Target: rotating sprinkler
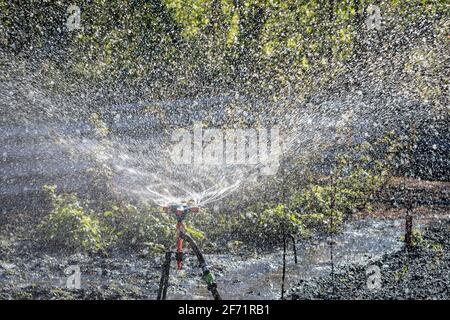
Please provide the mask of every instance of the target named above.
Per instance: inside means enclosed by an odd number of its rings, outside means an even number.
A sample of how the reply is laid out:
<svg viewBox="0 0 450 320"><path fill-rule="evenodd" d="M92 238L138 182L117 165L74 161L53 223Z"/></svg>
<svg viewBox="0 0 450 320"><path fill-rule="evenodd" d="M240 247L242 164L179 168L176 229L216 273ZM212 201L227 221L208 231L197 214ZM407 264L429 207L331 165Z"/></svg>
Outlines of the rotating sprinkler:
<svg viewBox="0 0 450 320"><path fill-rule="evenodd" d="M199 263L199 266L202 270L202 278L205 282L209 291L211 292L215 300L221 300L221 297L217 289L217 285L214 277L207 265L203 255L195 241L190 235L186 233L184 222L189 213L198 213L200 209L196 206L192 206L184 203L180 204L175 203L171 203L163 207L166 213L174 215L177 221L176 227L177 233L175 258L177 262L177 269L181 271L183 263L183 240L187 241L193 250ZM157 300L165 300L167 291L170 268L170 264L172 253L171 251L167 251L165 255L165 261L163 265L161 278Z"/></svg>
<svg viewBox="0 0 450 320"><path fill-rule="evenodd" d="M186 204L178 204L172 203L164 207L165 212L171 214L175 216L177 220L176 228L177 230L176 253L177 268L180 270L182 269L183 255L183 235L185 232L185 228L184 221L188 214L192 212L193 213L199 213L199 207L190 206Z"/></svg>

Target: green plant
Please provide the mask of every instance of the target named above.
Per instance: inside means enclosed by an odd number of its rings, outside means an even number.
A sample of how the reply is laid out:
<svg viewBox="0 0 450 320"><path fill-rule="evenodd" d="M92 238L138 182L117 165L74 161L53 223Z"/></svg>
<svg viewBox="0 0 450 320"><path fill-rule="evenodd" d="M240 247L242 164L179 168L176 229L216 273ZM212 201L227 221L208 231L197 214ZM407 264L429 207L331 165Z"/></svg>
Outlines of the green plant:
<svg viewBox="0 0 450 320"><path fill-rule="evenodd" d="M160 245L167 247L171 245L175 238L175 220L157 208L143 208L139 209L135 206L128 204L119 206L114 205L108 210L104 212L100 215L100 219L108 232L109 237L114 240L115 245L123 247L139 247L150 243L155 244L149 247L157 247Z"/></svg>
<svg viewBox="0 0 450 320"><path fill-rule="evenodd" d="M69 194L60 195L56 194L56 186L46 186L45 188L51 200L52 209L48 215L42 221L39 226L40 233L46 241L56 246L60 246L69 249L86 251L91 252L96 252L105 248L105 244L102 238L102 229L99 221L91 210L85 208L80 202L75 195L67 195Z"/></svg>
<svg viewBox="0 0 450 320"><path fill-rule="evenodd" d="M336 231L338 227L342 224L344 213L353 208L354 204L350 199L353 195L350 189L336 189L331 186L310 185L309 187L294 196L292 200L292 206L298 214L300 221L309 229L314 229L324 231Z"/></svg>
<svg viewBox="0 0 450 320"><path fill-rule="evenodd" d="M236 218L232 220L232 224L228 226L233 236L233 240L239 240L244 242L249 245L260 247L272 246L281 243L284 234L302 235L306 235L307 231L298 214L287 209L281 203L275 206L261 211L255 212L249 211L241 214Z"/></svg>
<svg viewBox="0 0 450 320"><path fill-rule="evenodd" d="M375 194L381 190L387 183L392 171L393 161L399 147L398 141L394 137L393 131L388 133L370 142L365 142L355 145L350 145L343 151L337 155L333 169L332 176L320 181L313 181L301 190L295 193L291 198L291 208L300 214L300 219L307 228L329 231L336 231L343 222L345 217L364 209L371 209L370 204Z"/></svg>
<svg viewBox="0 0 450 320"><path fill-rule="evenodd" d="M405 280L409 272L409 269L407 265L404 265L402 268L394 273L394 277L397 282Z"/></svg>
<svg viewBox="0 0 450 320"><path fill-rule="evenodd" d="M426 246L427 242L426 241L423 237L422 232L418 229L413 229L411 234L411 238L412 242L411 242L413 247L422 247ZM399 239L403 242L407 241L405 239L405 235L402 235Z"/></svg>
<svg viewBox="0 0 450 320"><path fill-rule="evenodd" d="M434 242L429 245L430 250L437 253L442 253L443 251L443 245L437 242Z"/></svg>
<svg viewBox="0 0 450 320"><path fill-rule="evenodd" d="M57 194L55 186L45 188L51 201L52 209L39 225L39 230L43 240L55 246L67 249L89 252L96 252L107 249L113 246L125 248L136 248L146 246L153 251L160 251L160 247L168 247L173 244L175 237L175 220L157 209L153 208L143 208L139 209L135 206L128 204L112 205L109 210L98 213L88 208L89 202L82 201L72 194ZM196 228L189 229L194 233L194 237L201 237L201 232L195 233Z"/></svg>

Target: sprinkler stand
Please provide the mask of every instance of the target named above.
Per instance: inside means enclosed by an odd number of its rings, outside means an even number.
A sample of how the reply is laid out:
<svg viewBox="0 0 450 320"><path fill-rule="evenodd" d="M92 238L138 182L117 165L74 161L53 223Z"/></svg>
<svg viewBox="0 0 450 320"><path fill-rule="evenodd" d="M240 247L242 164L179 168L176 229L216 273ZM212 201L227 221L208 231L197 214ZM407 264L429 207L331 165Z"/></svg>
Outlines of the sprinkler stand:
<svg viewBox="0 0 450 320"><path fill-rule="evenodd" d="M202 270L202 280L204 280L207 285L207 287L213 296L214 300L221 300L221 297L218 291L214 276L209 269L202 253L195 241L185 230L184 220L189 212L197 213L200 208L186 205L187 204L170 204L163 209L168 213L175 214L177 221L177 237L175 257L176 257L178 271L182 269L183 255L183 240L186 240L192 248L196 256L199 263L199 266ZM172 253L170 250L165 255L165 260L163 264L160 283L158 293L157 300L165 300L166 298Z"/></svg>

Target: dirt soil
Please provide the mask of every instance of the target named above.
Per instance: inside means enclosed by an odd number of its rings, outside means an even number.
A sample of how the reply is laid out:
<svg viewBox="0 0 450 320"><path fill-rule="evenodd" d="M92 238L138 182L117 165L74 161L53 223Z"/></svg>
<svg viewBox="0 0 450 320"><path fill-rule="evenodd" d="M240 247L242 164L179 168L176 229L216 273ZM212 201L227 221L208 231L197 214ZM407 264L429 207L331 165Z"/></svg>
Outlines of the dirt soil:
<svg viewBox="0 0 450 320"><path fill-rule="evenodd" d="M397 252L385 255L379 259L363 264L354 264L336 271L334 275L302 281L290 292L289 299L392 299L429 299L448 300L450 296L450 219L433 221L426 229L424 236L417 240L416 246L410 250L401 250Z"/></svg>
<svg viewBox="0 0 450 320"><path fill-rule="evenodd" d="M407 299L411 298L424 299L449 299L450 260L449 255L450 214L449 205L450 182L434 182L409 179L394 179L387 189L375 199L374 210L362 212L354 216L352 220L382 219L403 221L407 207L414 218L414 225L427 225L426 232L418 239L419 245L412 251L398 251L389 253L370 262L348 265L336 271L334 282L330 277L321 275L314 279L293 279L287 288L291 288L289 299ZM0 227L0 299L156 299L160 275L161 256L150 255L144 252L113 252L108 256L91 256L79 253L50 252L36 243L32 236L37 217L26 213L18 213L13 216L3 217ZM233 272L233 264L238 271L244 265L262 264L261 271L267 269L275 275L275 286L278 286L278 261L270 257L247 256L244 254L226 253L222 255L209 255L213 272L219 276L227 272ZM199 296L194 295L190 298L206 298L210 296L199 279L200 273L193 260L186 268L185 272L177 274L177 282L171 283L172 298L178 298L198 287ZM79 289L68 289L66 268L71 265L79 265L82 271L83 286ZM382 282L379 290L367 290L367 267L373 264L380 268ZM274 248L272 255L278 259L280 248ZM270 260L274 266L263 264L264 260ZM326 262L322 268L328 267Z"/></svg>

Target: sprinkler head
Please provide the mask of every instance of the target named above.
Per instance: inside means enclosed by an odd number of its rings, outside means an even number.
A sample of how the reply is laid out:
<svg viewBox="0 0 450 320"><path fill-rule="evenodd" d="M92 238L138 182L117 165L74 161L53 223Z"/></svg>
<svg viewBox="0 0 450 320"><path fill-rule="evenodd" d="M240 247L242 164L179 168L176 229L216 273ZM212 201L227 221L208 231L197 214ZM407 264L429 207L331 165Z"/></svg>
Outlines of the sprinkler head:
<svg viewBox="0 0 450 320"><path fill-rule="evenodd" d="M199 212L199 208L194 206L190 206L186 204L181 204L171 203L163 207L164 211L167 213L175 215L179 221L185 220L184 219L188 213L197 213Z"/></svg>
<svg viewBox="0 0 450 320"><path fill-rule="evenodd" d="M171 203L164 206L163 205L163 210L168 213L174 213L179 214L191 212L194 213L198 213L199 211L199 207L187 205L188 204L181 204Z"/></svg>
<svg viewBox="0 0 450 320"><path fill-rule="evenodd" d="M190 207L190 211L194 213L198 213L199 211L199 207Z"/></svg>
<svg viewBox="0 0 450 320"><path fill-rule="evenodd" d="M170 203L168 204L164 206L163 205L163 209L166 213L170 213L172 214L176 213L177 209L178 209L179 205L175 203Z"/></svg>

